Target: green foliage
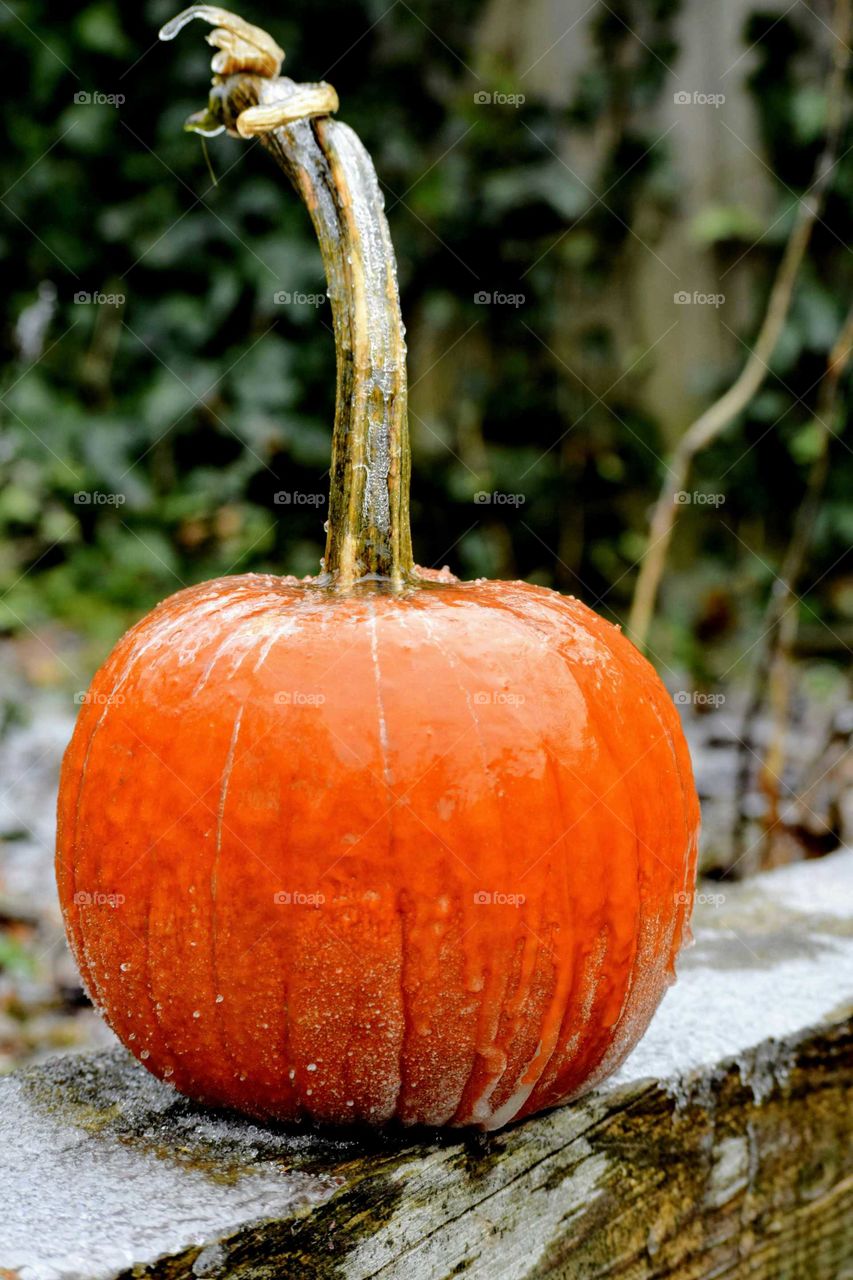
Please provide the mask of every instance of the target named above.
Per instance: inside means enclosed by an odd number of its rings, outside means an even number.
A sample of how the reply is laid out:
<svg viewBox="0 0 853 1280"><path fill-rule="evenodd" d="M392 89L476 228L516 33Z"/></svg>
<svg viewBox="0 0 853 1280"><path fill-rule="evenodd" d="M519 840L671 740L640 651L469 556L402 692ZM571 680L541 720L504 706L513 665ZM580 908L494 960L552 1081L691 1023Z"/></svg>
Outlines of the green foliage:
<svg viewBox="0 0 853 1280"><path fill-rule="evenodd" d="M31 953L23 943L10 934L0 931L0 973L5 972L15 976L32 977L36 970L36 963Z"/></svg>
<svg viewBox="0 0 853 1280"><path fill-rule="evenodd" d="M275 503L281 490L324 495L334 397L334 356L326 305L280 305L275 294L320 294L325 284L307 216L258 147L219 137L204 150L181 122L206 101L210 55L199 28L166 47L155 44L156 29L175 7L167 0L125 7L112 0L51 6L44 0L11 0L0 12L7 64L0 175L6 209L2 230L7 310L0 380L4 395L0 509L0 626L18 630L57 616L92 634L102 649L142 610L185 583L243 570L314 572L322 552L323 506ZM412 347L413 525L419 561L450 565L462 576L517 574L571 591L618 614L625 611L665 448L662 428L642 391L654 357L623 329L638 224L647 240L677 213L682 180L655 113L671 92L678 3L615 0L592 15L590 54L562 106L537 93L478 39L483 0L431 0L388 8L378 0L296 0L284 10L247 4L244 15L273 29L296 79L331 79L350 122L371 149L384 184ZM700 460L697 488L725 489L725 524L759 536L762 558L777 566L815 445L810 412L849 289L849 253L842 244L853 204L853 157L842 160L772 375L742 423ZM767 163L778 175L778 207L769 219L748 205L708 204L692 226L696 242L754 290L756 323L798 196L811 181L826 115L820 26L799 9L749 21L743 47L757 40L751 84ZM714 583L745 562L743 546L698 508L681 516L696 581ZM831 567L849 538L850 450L839 441L811 576ZM695 656L703 602L674 591L669 603L682 655ZM706 395L723 389L741 363L743 352L704 373ZM477 505L473 495L496 490L524 495L523 506ZM527 96L522 110L474 101L483 90ZM524 294L523 307L477 305L482 291ZM21 355L21 332L43 326L43 355ZM80 291L124 297L117 305L74 303ZM592 171L567 152L566 137L597 156ZM80 94L123 95L123 103L74 100ZM745 599L759 600L768 583L750 579ZM120 498L74 502L80 492Z"/></svg>

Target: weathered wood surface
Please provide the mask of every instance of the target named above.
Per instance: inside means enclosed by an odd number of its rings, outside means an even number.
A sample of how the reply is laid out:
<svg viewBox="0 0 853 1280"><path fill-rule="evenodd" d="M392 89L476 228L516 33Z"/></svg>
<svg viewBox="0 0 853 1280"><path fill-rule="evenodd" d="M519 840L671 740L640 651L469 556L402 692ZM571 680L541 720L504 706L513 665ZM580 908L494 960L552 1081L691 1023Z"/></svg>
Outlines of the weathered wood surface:
<svg viewBox="0 0 853 1280"><path fill-rule="evenodd" d="M119 1051L59 1059L0 1081L0 1276L32 1280L79 1280L97 1277L277 1278L534 1280L539 1277L698 1280L703 1277L785 1280L850 1280L853 1275L853 1035L853 853L842 853L737 886L708 885L696 912L696 946L681 960L681 974L643 1042L615 1078L583 1100L495 1135L367 1135L277 1132L194 1108Z"/></svg>

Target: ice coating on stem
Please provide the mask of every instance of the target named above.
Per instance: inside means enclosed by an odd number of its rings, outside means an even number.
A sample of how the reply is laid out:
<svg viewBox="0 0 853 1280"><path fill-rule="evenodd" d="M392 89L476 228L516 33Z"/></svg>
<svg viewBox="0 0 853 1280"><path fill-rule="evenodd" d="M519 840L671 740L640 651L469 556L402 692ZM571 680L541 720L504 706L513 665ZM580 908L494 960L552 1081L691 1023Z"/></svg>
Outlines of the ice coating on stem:
<svg viewBox="0 0 853 1280"><path fill-rule="evenodd" d="M412 579L413 567L409 521L409 451L407 413L406 353L395 262L381 191L371 159L352 129L328 117L339 105L334 89L326 84L300 85L277 74L284 54L268 36L227 12L207 6L193 6L164 27L160 36L170 40L194 17L217 25L207 40L221 51L213 58L214 82L208 109L192 117L187 126L208 136L223 127L236 136L257 136L288 176L309 211L320 244L332 307L337 357L337 397L333 437L329 515L322 579L330 585L346 589L363 579L382 580L398 591Z"/></svg>

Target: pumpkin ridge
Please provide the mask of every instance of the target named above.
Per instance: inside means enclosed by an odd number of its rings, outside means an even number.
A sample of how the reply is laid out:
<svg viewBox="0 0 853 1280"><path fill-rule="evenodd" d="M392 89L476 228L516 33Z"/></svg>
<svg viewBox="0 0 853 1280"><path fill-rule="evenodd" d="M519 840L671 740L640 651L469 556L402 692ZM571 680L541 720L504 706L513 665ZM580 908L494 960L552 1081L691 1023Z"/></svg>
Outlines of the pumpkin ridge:
<svg viewBox="0 0 853 1280"><path fill-rule="evenodd" d="M114 700L127 678L126 673L118 678L106 700L103 710L96 719L87 743L80 772L78 792L74 815L74 833L72 837L72 848L75 854L71 861L73 868L76 861L81 810L91 757L95 746L95 739L105 720L108 712L114 704ZM97 973L97 962L93 956L90 960L88 944L84 943L87 930L78 905L75 900L78 947L85 964L85 974L91 983L90 993L93 997L93 1001L99 1009L106 1009L107 1005L104 990ZM88 855L88 861L93 887L100 884L99 870L100 866L99 849ZM78 885L75 868L72 878L72 886ZM91 684L98 684L98 675ZM108 891L115 893L115 887ZM82 965L80 976L84 975ZM142 631L142 622L138 626Z"/></svg>
<svg viewBox="0 0 853 1280"><path fill-rule="evenodd" d="M149 876L147 880L146 917L142 938L142 952L144 959L145 991L150 1009L151 1021L154 1029L158 1030L158 1057L161 1077L168 1073L168 1080L180 1089L182 1080L186 1089L187 1081L191 1079L174 1046L171 1034L162 1016L162 1007L156 995L154 977L154 966L152 962L154 881ZM128 725L137 740L158 763L162 763L159 754ZM155 846L152 845L125 870L126 875L138 861L150 858ZM132 1050L138 1058L144 1050L147 1059L150 1053L148 1046L140 1043L137 1050ZM187 815L183 815L169 826L160 838L168 834L174 826L179 825ZM189 812L200 802L193 789L188 787L194 799ZM110 1019L114 1030L124 1039ZM121 1018L122 1025L126 1025L125 1020Z"/></svg>
<svg viewBox="0 0 853 1280"><path fill-rule="evenodd" d="M568 653L561 651L563 663L576 685L582 697L591 721L597 725L596 739L600 747L605 750L612 763L632 814L636 813L632 785L626 781L627 774L621 762L616 760L609 742L609 730L601 727L608 724L607 717L599 717L595 707L591 705L584 682L579 675L585 668L573 664ZM639 855L640 839L638 827L633 823L634 845L637 852L636 864L638 889L637 896L637 911L640 931L643 926L643 921L648 918L645 903L645 894L642 884L641 860ZM629 1004L631 991L634 986L636 961L639 953L638 941L641 934L638 930L619 1018L612 1028L613 1036L611 1044L617 1039L616 1032L624 1012ZM549 639L549 634L529 614L514 607L514 601L498 601L498 607L509 611L526 628L530 628ZM565 605L564 597L558 597L552 602L550 595L536 598L558 622L565 620L559 616ZM598 640L608 651L612 660L623 674L623 679L627 678L621 656L614 652L602 637L597 635ZM559 1043L563 1043L565 1023L574 1011L570 992ZM547 1063L541 1072L537 1088L547 1079ZM612 788L597 799L610 811L610 807L605 801ZM661 735L649 750L653 750L665 736L665 727L661 725ZM528 1101L535 1110L535 1090ZM640 762L634 761L630 768L634 768ZM542 1088L552 1087L551 1082ZM589 812L588 807L582 816ZM601 622L596 614L596 621Z"/></svg>
<svg viewBox="0 0 853 1280"><path fill-rule="evenodd" d="M670 962L673 966L675 958L690 931L690 914L687 906L692 907L692 899L687 887L695 877L696 856L695 851L695 838L689 830L687 816L689 812L688 796L684 783L684 778L679 757L671 730L667 729L667 739L673 759L675 771L681 788L682 802L681 810L685 818L685 833L687 837L687 849L689 857L685 858L684 874L682 882L682 893L685 900L679 904L681 908L677 914L670 954Z"/></svg>
<svg viewBox="0 0 853 1280"><path fill-rule="evenodd" d="M572 1021L584 1006L578 1006L578 998L584 996L584 980L594 963L592 950L588 958L578 957L576 953L571 989L566 994L564 1012L553 1050L544 1064L526 1102L535 1109L537 1095L549 1091L561 1074L570 1072L584 1056L575 1048L570 1059L553 1067L555 1057L565 1050L571 1036L581 1037L584 1024L574 1027ZM564 665L577 687L586 708L590 724L597 726L595 735L598 748L608 757L619 785L624 797L626 806L633 816L635 811L631 787L626 781L621 765L614 755L607 736L601 732L600 719L590 701L583 681L567 657L563 656ZM625 981L622 1008L627 1004L634 982L634 972L638 951L637 939L644 915L644 896L640 877L639 836L634 823L632 834L635 852L636 914L637 925L635 929L630 961L625 967ZM612 787L602 794L598 794L583 816L598 804L603 805L614 820L622 821L606 802L605 796L610 794ZM609 1029L610 1043L615 1033L615 1025ZM602 926L606 931L613 926L606 920ZM617 908L612 903L609 915Z"/></svg>
<svg viewBox="0 0 853 1280"><path fill-rule="evenodd" d="M440 629L434 627L428 604L419 607L430 645L441 654L447 667L452 673L467 709L477 737L484 781L489 795L495 797L494 811L496 818L496 826L500 831L502 847L506 856L505 828L502 818L502 810L494 791L494 782L488 762L482 724L471 697L470 690L461 678L459 664L461 660L468 669L469 664L451 653L439 639ZM467 1077L460 1090L454 1108L443 1122L452 1126L460 1123L460 1116L465 1109L471 1110L473 1104L465 1101L478 1067L481 1054L478 1044L477 1027L474 1031L470 1066ZM481 993L478 1023L480 1018L485 995Z"/></svg>
<svg viewBox="0 0 853 1280"><path fill-rule="evenodd" d="M394 826L394 813L398 800L393 789L387 724L383 702L379 661L378 623L375 605L370 609L370 653L376 693L378 724L378 739L383 768L382 780L391 802L387 813L388 821L388 845L389 865L394 866L394 857L396 846ZM403 889L398 889L395 895L395 909L400 918L400 961L399 966L401 1033L397 1056L397 1069L398 1079L395 1097L389 1108L389 1117L394 1115L405 1090L406 1078L405 1056L407 1043L412 1034L412 1015L407 1003L406 972L406 941L407 923Z"/></svg>
<svg viewBox="0 0 853 1280"><path fill-rule="evenodd" d="M83 762L78 775L76 797L73 804L73 821L69 824L63 814L59 816L56 860L57 872L61 869L66 888L62 900L63 912L69 931L69 940L85 989L95 1005L97 992L94 975L82 939L82 922L80 918L80 905L77 900L77 888L78 882L76 860L78 846L79 818L89 754L95 729L93 724L83 755ZM71 826L70 848L66 848L65 833L67 826ZM61 784L56 808L61 809L63 804L63 792ZM68 769L66 753L63 772Z"/></svg>
<svg viewBox="0 0 853 1280"><path fill-rule="evenodd" d="M596 1083L617 1068L632 1049L636 1039L625 1026L626 1016L632 1012L627 998L613 1029L613 1038L600 1062L589 1077L584 1088L593 1087ZM610 634L602 625L603 620L580 602L576 601L582 611L594 621L596 638L607 650L616 664L630 677L631 671L626 659L632 661L635 655L642 660L643 675L650 673L657 678L652 667L627 641L618 629L614 629L612 644ZM648 750L654 750L661 741L666 742L668 751L673 757L674 770L678 778L683 803L681 809L688 846L690 841L684 782L674 748L671 730L661 715L658 699L650 696L647 700L651 712L660 730L660 735ZM665 937L656 943L655 950L660 950L660 942L664 940L667 954L671 956L673 949L673 935L671 927ZM648 845L648 850L675 879L677 873ZM667 843L671 853L675 842L671 837ZM638 875L641 875L641 862L638 858ZM685 884L689 878L689 872L685 873ZM638 1017L637 1011L633 1011L633 1016ZM625 1034L619 1036L620 1028ZM687 912L684 905L682 912ZM641 951L638 945L637 954Z"/></svg>
<svg viewBox="0 0 853 1280"><path fill-rule="evenodd" d="M245 701L236 713L223 772L220 781L220 791L216 813L216 831L213 863L210 873L211 898L210 911L210 941L211 987L214 996L213 1017L218 1027L218 1035L223 1056L235 1070L238 1066L230 1047L226 1026L227 1018L216 1002L216 995L220 987L217 958L218 931L217 920L218 900L217 896L219 864L221 854L223 821L229 783L234 767L237 742L246 706Z"/></svg>
<svg viewBox="0 0 853 1280"><path fill-rule="evenodd" d="M580 1040L591 1019L595 1003L594 995L584 1021L570 1029L570 1020L576 1012L576 993L584 995L584 980L596 966L595 951L591 951L588 959L578 966L572 988L567 997L565 1011L554 1053L550 1055L527 1101L535 1108L537 1089L544 1093L554 1088L561 1075L570 1073L584 1056L575 1048L570 1059L551 1070L555 1054L559 1048L565 1049L567 1043L566 1036L569 1031ZM645 917L645 896L641 877L639 832L635 821L632 830L635 854L636 922L630 961L625 967L625 979L620 1011L616 1021L608 1028L609 1040L602 1048L598 1061L616 1039L620 1020L631 999L635 981L635 971L639 950L638 941ZM606 735L602 733L598 717L588 698L583 682L577 678L575 669L569 667L578 684L592 723L597 725L596 737L599 747L610 759L632 816L637 815L631 786L627 782ZM614 820L622 821L611 809L603 795L597 798ZM583 1016L584 1005L580 1004L580 1011ZM604 924L605 932L611 926Z"/></svg>
<svg viewBox="0 0 853 1280"><path fill-rule="evenodd" d="M396 1114L405 1125L418 1123L441 1125L452 1123L452 1117L458 1107L459 1093L448 1111L446 1103L440 1113L436 1113L437 1102L432 1096L428 1102L434 1111L409 1117L413 1107L417 1109L418 1101L405 1066L407 1051L417 1042L413 1036L414 1016L406 996L409 987L406 981L407 957L407 940L413 936L413 926L405 907L408 891L404 887L399 893L400 912L403 923L402 942L403 951L401 975L402 997L405 1021L404 1032L405 1043L401 1045L399 1061L401 1082L397 1097ZM405 604L404 609L413 611L413 615L428 633L430 646L447 658L440 644L436 641L429 612L428 602L415 598ZM454 850L416 813L417 819L429 834L453 857L457 857ZM413 1060L417 1067L416 1078L422 1078L425 1071L424 1050L412 1049ZM463 731L450 746L445 754L449 755L467 731ZM399 610L394 610L394 621L402 623L402 616ZM420 777L406 789L405 796L417 786ZM476 1060L476 1047L473 1043L471 1049L472 1065ZM438 757L429 767L428 772L442 757ZM462 685L456 677L460 690ZM428 1105L422 1101L421 1107Z"/></svg>
<svg viewBox="0 0 853 1280"><path fill-rule="evenodd" d="M516 1117L532 1095L554 1055L560 1048L562 1036L562 1019L554 1032L554 1042L535 1078L531 1082L525 1079L542 1053L541 1035L533 1057L517 1073L513 1091L493 1113L492 1120L496 1128L510 1122ZM533 984L536 974L538 956L544 951L552 956L554 962L552 990L547 1006L542 1010L540 1021L542 1026L547 1026L551 1020L554 1008L561 997L565 1000L566 1008L570 1005L577 977L575 958L571 951L567 951L569 976L567 988L561 990L560 965L550 948L536 936L537 952L530 970L528 991L532 992ZM548 747L543 742L543 749L556 796L560 823L563 833L558 839L558 844L565 833L565 818L560 780ZM563 875L566 904L571 899L564 857L559 861Z"/></svg>

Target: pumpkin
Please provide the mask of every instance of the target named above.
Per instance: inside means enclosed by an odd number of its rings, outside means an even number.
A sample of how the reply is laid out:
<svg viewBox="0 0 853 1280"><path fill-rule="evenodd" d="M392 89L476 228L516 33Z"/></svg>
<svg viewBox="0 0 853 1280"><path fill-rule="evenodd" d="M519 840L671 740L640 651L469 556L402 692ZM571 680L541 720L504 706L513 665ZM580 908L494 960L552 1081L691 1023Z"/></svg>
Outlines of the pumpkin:
<svg viewBox="0 0 853 1280"><path fill-rule="evenodd" d="M64 759L59 800L57 875L68 934L88 992L121 1040L155 1074L201 1102L274 1119L496 1127L577 1096L615 1069L641 1036L674 973L692 902L699 816L690 763L675 708L655 671L622 634L577 600L522 582L465 582L414 567L409 536L405 356L393 255L374 169L355 134L329 116L338 103L330 85L299 86L279 75L282 53L268 35L222 10L197 5L163 30L168 39L193 15L214 23L214 85L209 107L188 123L197 130L258 137L292 180L311 213L323 253L334 315L338 371L326 553L320 574L306 580L252 573L193 586L164 601L125 635L93 680Z"/></svg>

